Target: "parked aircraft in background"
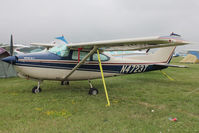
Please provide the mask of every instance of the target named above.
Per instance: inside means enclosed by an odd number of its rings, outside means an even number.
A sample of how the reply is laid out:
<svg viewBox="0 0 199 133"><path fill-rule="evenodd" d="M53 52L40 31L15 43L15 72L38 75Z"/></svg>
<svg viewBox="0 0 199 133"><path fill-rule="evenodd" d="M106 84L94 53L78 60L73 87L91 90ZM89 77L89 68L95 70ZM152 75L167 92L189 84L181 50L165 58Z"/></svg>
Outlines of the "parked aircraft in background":
<svg viewBox="0 0 199 133"><path fill-rule="evenodd" d="M44 50L46 50L59 44L65 44L69 43L65 40L64 36L60 36L62 37L57 37L51 42L52 46L42 46L42 44L40 45L36 44L35 46L33 42L31 45L19 44L14 44L13 47L13 53L14 55L21 54L32 53L36 52L40 52ZM3 48L7 50L8 51L10 51L10 44L2 44L1 43L0 48Z"/></svg>
<svg viewBox="0 0 199 133"><path fill-rule="evenodd" d="M132 74L145 72L164 69L168 67L181 67L179 66L169 64L176 46L190 43L184 40L180 36L172 35L169 36L159 36L153 37L135 38L114 40L102 41L91 42L75 43L68 43L56 45L55 47L53 43L48 44L40 43L31 43L37 45L48 47L53 47L48 50L40 52L34 53L23 54L15 56L11 56L1 59L4 61L14 65L17 71L19 76L29 79L38 80L38 85L32 88L32 92L35 93L41 92L40 83L44 80L70 81L81 80L89 80L90 87L89 94L94 95L98 94L98 90L91 85L90 80L100 78L104 71L104 77L120 76L126 74ZM117 57L105 54L104 51L129 51L146 49L150 49L152 48L161 48L154 53L150 53L146 55L139 56ZM99 68L102 63L103 71Z"/></svg>
<svg viewBox="0 0 199 133"><path fill-rule="evenodd" d="M49 49L55 46L59 45L63 45L66 44L64 45L68 44L68 42L64 37L63 35L59 37L55 37L55 38L52 42L47 44L48 43L31 43L31 45L35 46L39 46L40 47L41 46L46 48Z"/></svg>

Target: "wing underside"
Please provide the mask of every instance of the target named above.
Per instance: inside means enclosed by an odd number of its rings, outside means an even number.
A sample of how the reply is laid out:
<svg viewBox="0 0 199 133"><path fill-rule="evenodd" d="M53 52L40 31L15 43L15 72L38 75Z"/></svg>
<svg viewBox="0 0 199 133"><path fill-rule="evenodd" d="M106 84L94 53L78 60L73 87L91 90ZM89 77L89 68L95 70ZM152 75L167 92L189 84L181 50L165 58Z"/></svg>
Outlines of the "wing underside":
<svg viewBox="0 0 199 133"><path fill-rule="evenodd" d="M76 49L81 48L84 50L88 50L89 51L95 46L99 47L97 48L104 51L124 51L137 50L153 48L166 47L173 46L184 45L188 43L188 42L183 40L179 37L173 37L167 36L169 37L153 37L137 38L127 39L113 40L103 41L89 42L81 43L67 44L68 48L72 49Z"/></svg>

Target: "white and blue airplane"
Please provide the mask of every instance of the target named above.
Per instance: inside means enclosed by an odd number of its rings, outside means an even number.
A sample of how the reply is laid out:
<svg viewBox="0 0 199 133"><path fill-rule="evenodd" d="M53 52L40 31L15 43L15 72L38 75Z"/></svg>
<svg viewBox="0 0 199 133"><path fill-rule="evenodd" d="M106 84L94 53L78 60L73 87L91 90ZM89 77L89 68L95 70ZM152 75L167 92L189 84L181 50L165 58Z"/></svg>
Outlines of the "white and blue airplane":
<svg viewBox="0 0 199 133"><path fill-rule="evenodd" d="M126 74L132 74L164 69L168 67L181 67L183 66L170 65L169 63L175 50L176 46L180 45L184 45L190 43L180 38L180 36L173 34L169 36L159 36L153 37L135 38L114 40L102 41L89 42L77 43L69 43L65 40L65 44L57 44L57 45L50 43L51 44L34 43L35 45L39 45L49 47L53 47L48 50L43 51L34 53L23 54L15 56L11 55L1 60L14 65L19 77L36 80L38 81L38 85L32 88L32 92L37 93L41 92L40 83L44 80L55 80L64 82L65 81L88 80L90 85L89 94L94 95L98 94L98 90L91 85L90 80L100 78L102 78L99 64L102 64L104 75L104 77L120 76ZM104 51L130 51L146 49L150 49L152 48L160 48L154 53L149 53L145 55L121 57L115 57L104 53Z"/></svg>

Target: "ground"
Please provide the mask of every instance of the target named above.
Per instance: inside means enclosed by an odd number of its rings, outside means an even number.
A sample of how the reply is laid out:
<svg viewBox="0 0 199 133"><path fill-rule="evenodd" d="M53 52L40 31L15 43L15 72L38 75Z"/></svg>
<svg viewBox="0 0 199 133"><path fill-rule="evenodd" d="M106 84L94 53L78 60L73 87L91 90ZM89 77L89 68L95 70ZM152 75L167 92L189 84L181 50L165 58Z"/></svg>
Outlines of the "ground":
<svg viewBox="0 0 199 133"><path fill-rule="evenodd" d="M159 71L130 75L119 77L107 78L106 81L108 91L111 104L111 107L106 107L106 99L101 79L93 80L93 85L100 90L98 96L92 96L88 95L88 90L89 86L87 81L70 82L70 86L61 86L60 82L46 81L41 86L43 90L41 94L31 94L31 88L37 83L34 81L17 78L0 79L0 133L20 133L24 132L31 133L57 133L55 132L63 133L67 132L90 133L96 132L99 133L124 133L128 132L145 133L162 133L169 132L173 133L192 132L199 132L199 81L199 64L188 64L189 68L169 68L164 70L168 75L172 77L174 81L170 80ZM174 58L171 63L176 64L182 58ZM176 122L170 121L169 118L177 118Z"/></svg>

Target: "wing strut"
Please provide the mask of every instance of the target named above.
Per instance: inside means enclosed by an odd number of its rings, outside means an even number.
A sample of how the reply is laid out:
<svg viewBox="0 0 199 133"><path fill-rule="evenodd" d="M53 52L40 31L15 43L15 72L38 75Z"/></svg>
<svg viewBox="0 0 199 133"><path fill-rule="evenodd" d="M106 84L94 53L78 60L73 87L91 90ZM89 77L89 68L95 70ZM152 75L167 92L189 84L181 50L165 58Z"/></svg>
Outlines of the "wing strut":
<svg viewBox="0 0 199 133"><path fill-rule="evenodd" d="M92 50L78 63L71 71L68 75L64 77L64 79L62 81L68 80L66 79L71 76L75 71L76 70L84 63L87 59L88 58L97 50L97 46L94 46Z"/></svg>
<svg viewBox="0 0 199 133"><path fill-rule="evenodd" d="M106 96L107 101L107 105L105 106L110 106L110 103L107 90L106 88L106 84L105 83L103 71L101 63L100 55L99 54L99 50L97 50L98 57L99 65L101 73L103 83Z"/></svg>

